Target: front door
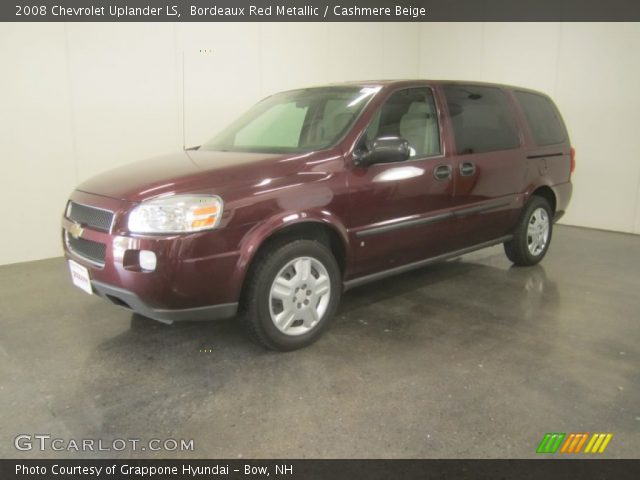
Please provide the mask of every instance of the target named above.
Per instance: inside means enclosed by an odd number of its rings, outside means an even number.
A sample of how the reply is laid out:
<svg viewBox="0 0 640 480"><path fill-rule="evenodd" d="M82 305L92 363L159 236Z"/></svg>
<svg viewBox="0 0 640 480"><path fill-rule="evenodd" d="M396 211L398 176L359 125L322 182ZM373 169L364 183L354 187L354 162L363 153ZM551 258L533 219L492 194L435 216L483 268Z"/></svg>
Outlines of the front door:
<svg viewBox="0 0 640 480"><path fill-rule="evenodd" d="M411 148L410 158L403 162L374 164L366 167L351 165L348 176L351 211L351 239L356 248L356 264L352 274L358 276L392 268L456 249L458 240L454 230L456 222L450 215L453 199L453 163L445 155L442 147L440 126L442 117L430 87L401 89L391 94L374 116L357 148L365 148L374 139L387 136L398 136L407 140Z"/></svg>

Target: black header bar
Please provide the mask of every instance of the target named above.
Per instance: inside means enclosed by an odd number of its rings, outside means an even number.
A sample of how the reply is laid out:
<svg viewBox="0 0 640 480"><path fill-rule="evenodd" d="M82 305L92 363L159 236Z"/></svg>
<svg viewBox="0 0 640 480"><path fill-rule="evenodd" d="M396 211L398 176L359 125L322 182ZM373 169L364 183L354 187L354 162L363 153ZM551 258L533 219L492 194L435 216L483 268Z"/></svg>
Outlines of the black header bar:
<svg viewBox="0 0 640 480"><path fill-rule="evenodd" d="M321 479L342 480L365 479L369 480L412 479L428 480L451 479L459 480L470 479L505 479L524 480L533 479L556 480L565 479L635 480L640 477L640 460L611 460L583 459L567 460L547 458L536 460L237 460L17 460L0 460L0 476L1 480L30 479L98 479L113 480L136 479L155 480L188 479L273 479L304 480Z"/></svg>
<svg viewBox="0 0 640 480"><path fill-rule="evenodd" d="M125 0L3 0L0 4L0 21L95 22L191 22L268 22L272 21L299 22L340 22L353 21L394 22L492 21L640 21L640 2L636 0Z"/></svg>

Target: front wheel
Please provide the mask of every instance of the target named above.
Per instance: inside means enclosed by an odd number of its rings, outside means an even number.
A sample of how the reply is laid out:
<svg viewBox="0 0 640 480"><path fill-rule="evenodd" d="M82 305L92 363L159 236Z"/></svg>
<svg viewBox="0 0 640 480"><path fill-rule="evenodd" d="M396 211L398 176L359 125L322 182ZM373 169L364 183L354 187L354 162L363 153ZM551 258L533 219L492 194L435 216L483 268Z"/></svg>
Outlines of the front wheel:
<svg viewBox="0 0 640 480"><path fill-rule="evenodd" d="M512 239L504 243L504 249L507 256L515 265L522 266L527 266L534 265L540 262L548 250L552 234L552 210L547 200L538 196L533 196L527 205L521 219L515 229L514 234Z"/></svg>
<svg viewBox="0 0 640 480"><path fill-rule="evenodd" d="M278 350L294 350L309 345L319 337L335 314L341 293L340 270L334 257L329 249L322 243L310 240L289 240L272 245L258 260L249 280L244 297L241 317L246 329L254 341L268 348Z"/></svg>

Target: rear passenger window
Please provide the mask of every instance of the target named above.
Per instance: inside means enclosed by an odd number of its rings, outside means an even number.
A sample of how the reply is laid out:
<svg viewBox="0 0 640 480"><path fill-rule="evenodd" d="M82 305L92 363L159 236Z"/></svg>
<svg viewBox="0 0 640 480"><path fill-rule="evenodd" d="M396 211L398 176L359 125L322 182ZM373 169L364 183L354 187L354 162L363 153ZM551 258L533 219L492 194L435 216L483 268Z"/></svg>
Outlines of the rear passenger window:
<svg viewBox="0 0 640 480"><path fill-rule="evenodd" d="M566 138L566 131L561 118L554 104L547 98L540 95L527 92L515 92L515 96L522 107L536 144L541 146L562 143Z"/></svg>
<svg viewBox="0 0 640 480"><path fill-rule="evenodd" d="M512 110L504 93L499 88L459 85L444 86L445 95L451 117L457 152L461 154L479 153L517 148L520 144L517 128Z"/></svg>

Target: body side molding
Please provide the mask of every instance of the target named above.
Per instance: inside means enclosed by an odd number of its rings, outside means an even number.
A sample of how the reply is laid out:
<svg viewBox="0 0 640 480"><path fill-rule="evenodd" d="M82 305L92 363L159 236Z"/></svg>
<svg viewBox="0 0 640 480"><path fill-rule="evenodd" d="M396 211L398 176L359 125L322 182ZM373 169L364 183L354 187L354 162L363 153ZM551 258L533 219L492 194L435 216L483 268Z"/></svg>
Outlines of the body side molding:
<svg viewBox="0 0 640 480"><path fill-rule="evenodd" d="M475 213L479 213L504 207L511 205L511 200L503 200L487 204L471 207L445 213L437 214L427 217L407 220L387 225L383 225L362 230L355 234L356 238L364 238L390 232L399 229L430 224L445 220L450 218L463 216Z"/></svg>
<svg viewBox="0 0 640 480"><path fill-rule="evenodd" d="M499 244L512 239L513 235L507 235L469 247L411 263L403 265L343 282L345 292L350 289L391 276L398 274L403 273L419 268L435 263L453 258L485 248Z"/></svg>

